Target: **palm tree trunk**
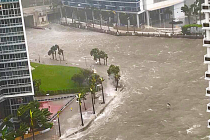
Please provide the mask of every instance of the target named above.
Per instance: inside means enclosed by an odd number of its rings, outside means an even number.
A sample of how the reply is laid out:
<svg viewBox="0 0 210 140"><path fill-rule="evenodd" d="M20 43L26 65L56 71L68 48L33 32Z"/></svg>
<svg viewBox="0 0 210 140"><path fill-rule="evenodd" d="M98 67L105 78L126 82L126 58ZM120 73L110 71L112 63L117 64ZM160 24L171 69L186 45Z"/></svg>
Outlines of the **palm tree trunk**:
<svg viewBox="0 0 210 140"><path fill-rule="evenodd" d="M99 56L99 63L101 66L100 58Z"/></svg>
<svg viewBox="0 0 210 140"><path fill-rule="evenodd" d="M84 97L83 100L85 110L87 110L86 107Z"/></svg>
<svg viewBox="0 0 210 140"><path fill-rule="evenodd" d="M53 61L54 59L54 53L52 53Z"/></svg>
<svg viewBox="0 0 210 140"><path fill-rule="evenodd" d="M103 85L101 83L102 88L102 92L103 102L102 102L104 105L105 101L103 89Z"/></svg>
<svg viewBox="0 0 210 140"><path fill-rule="evenodd" d="M95 103L95 92L93 96L94 98L94 105Z"/></svg>
<svg viewBox="0 0 210 140"><path fill-rule="evenodd" d="M56 54L56 50L55 53L55 58L57 61Z"/></svg>
<svg viewBox="0 0 210 140"><path fill-rule="evenodd" d="M64 60L64 54L62 52L63 58L63 62Z"/></svg>
<svg viewBox="0 0 210 140"><path fill-rule="evenodd" d="M188 16L188 21L190 25L190 16Z"/></svg>
<svg viewBox="0 0 210 140"><path fill-rule="evenodd" d="M33 140L35 140L34 135L34 130L32 125L32 128Z"/></svg>
<svg viewBox="0 0 210 140"><path fill-rule="evenodd" d="M118 85L118 81L120 80L117 80L116 89L117 92Z"/></svg>
<svg viewBox="0 0 210 140"><path fill-rule="evenodd" d="M107 64L107 57L106 59L106 66Z"/></svg>
<svg viewBox="0 0 210 140"><path fill-rule="evenodd" d="M105 57L104 59L104 66L105 64Z"/></svg>
<svg viewBox="0 0 210 140"><path fill-rule="evenodd" d="M80 113L81 117L82 126L84 126L82 114L81 106L81 102L79 102Z"/></svg>
<svg viewBox="0 0 210 140"><path fill-rule="evenodd" d="M92 104L93 110L93 114L95 114L95 110L93 100L93 96L91 92Z"/></svg>

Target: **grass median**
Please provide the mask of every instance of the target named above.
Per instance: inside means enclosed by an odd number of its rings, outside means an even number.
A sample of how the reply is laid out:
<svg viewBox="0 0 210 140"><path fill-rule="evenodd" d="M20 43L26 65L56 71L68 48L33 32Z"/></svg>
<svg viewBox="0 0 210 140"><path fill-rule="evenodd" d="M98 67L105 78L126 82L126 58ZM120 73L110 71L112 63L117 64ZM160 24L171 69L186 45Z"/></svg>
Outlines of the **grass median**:
<svg viewBox="0 0 210 140"><path fill-rule="evenodd" d="M74 88L79 88L79 86L72 81L71 78L74 74L78 73L82 70L81 68L65 66L51 65L45 65L31 62L33 80L36 79L41 79L41 83L40 90L45 91L53 91L70 89Z"/></svg>

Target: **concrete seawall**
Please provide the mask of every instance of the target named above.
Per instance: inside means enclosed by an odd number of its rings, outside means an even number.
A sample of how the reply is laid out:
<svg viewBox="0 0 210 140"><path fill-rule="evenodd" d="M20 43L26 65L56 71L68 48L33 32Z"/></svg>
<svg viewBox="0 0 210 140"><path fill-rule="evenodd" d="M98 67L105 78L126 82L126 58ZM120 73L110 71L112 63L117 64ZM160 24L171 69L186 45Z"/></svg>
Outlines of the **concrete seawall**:
<svg viewBox="0 0 210 140"><path fill-rule="evenodd" d="M82 29L88 30L96 32L104 33L117 36L137 36L152 37L156 37L173 38L180 38L197 39L203 39L204 36L202 35L192 35L176 34L167 33L153 32L139 32L139 31L134 33L132 30L132 32L130 31L128 32L119 30L118 32L116 31L107 30L96 28L91 27L89 26L85 26L78 24L62 24L60 25L66 26Z"/></svg>

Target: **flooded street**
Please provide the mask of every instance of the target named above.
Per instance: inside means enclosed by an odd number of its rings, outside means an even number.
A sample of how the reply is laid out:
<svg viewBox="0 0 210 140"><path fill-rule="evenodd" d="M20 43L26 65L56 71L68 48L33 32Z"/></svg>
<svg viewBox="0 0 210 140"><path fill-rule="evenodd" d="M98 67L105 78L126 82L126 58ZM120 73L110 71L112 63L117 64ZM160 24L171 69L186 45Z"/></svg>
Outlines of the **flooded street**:
<svg viewBox="0 0 210 140"><path fill-rule="evenodd" d="M31 61L38 61L40 55L41 63L48 64L59 64L61 62L51 60L47 53L51 46L58 44L64 51L66 61L60 64L64 65L88 68L95 64L90 55L91 49L98 48L105 51L109 55L108 65L112 64L119 65L121 70L121 83L126 87L108 107L103 114L96 119L89 129L70 138L68 140L78 139L81 140L192 140L207 139L210 134L207 126L207 122L210 118L206 112L206 105L210 101L205 95L205 90L209 83L204 80L204 73L207 69L207 66L203 64L203 57L206 53L206 49L202 47L202 40L186 39L157 38L143 37L120 37L99 33L59 26L60 25L51 25L53 29L49 30L27 29L27 39L29 48L29 52ZM97 65L95 67L99 74L105 75L109 66ZM172 108L168 109L166 105L169 102Z"/></svg>

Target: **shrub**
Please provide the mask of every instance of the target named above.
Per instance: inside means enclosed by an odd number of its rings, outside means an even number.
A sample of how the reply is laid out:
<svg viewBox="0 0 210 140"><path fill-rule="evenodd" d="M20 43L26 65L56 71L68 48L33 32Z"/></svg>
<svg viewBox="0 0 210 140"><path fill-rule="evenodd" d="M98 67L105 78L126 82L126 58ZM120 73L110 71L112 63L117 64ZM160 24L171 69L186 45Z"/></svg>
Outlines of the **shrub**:
<svg viewBox="0 0 210 140"><path fill-rule="evenodd" d="M182 33L185 34L190 35L191 34L189 29L192 27L202 27L202 25L198 24L190 24L182 26Z"/></svg>

